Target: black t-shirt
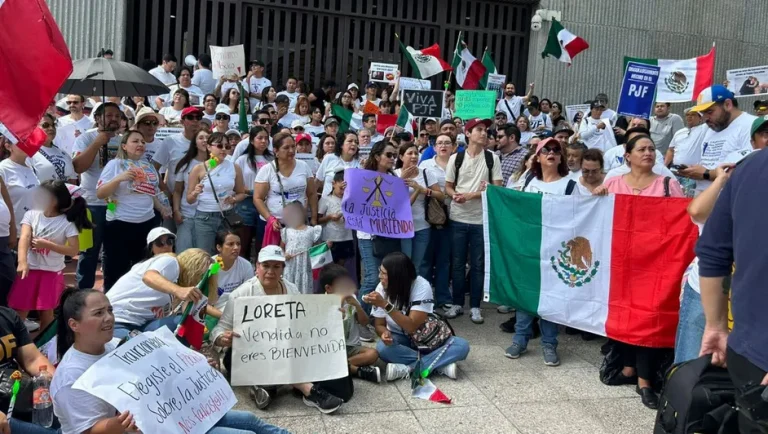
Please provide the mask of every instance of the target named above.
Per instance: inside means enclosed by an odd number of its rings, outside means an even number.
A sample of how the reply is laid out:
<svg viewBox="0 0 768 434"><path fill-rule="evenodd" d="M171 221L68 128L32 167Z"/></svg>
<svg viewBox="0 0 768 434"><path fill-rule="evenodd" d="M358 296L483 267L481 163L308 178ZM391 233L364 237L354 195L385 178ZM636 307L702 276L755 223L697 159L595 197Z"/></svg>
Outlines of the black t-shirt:
<svg viewBox="0 0 768 434"><path fill-rule="evenodd" d="M327 96L324 90L321 88L315 90L310 93L315 96L316 99L310 103L312 108L318 108L325 111L325 104Z"/></svg>
<svg viewBox="0 0 768 434"><path fill-rule="evenodd" d="M18 316L14 310L6 307L0 307L0 369L18 366L16 362L18 349L26 345L33 343L26 328L22 319Z"/></svg>

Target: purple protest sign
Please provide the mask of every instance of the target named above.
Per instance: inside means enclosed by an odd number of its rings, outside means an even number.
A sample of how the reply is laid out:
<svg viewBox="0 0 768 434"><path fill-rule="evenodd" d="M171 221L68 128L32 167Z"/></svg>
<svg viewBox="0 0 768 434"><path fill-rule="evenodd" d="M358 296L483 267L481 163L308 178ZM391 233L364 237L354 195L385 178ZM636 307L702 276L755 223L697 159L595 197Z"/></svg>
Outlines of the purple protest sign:
<svg viewBox="0 0 768 434"><path fill-rule="evenodd" d="M395 176L362 169L346 169L344 178L347 184L342 201L342 208L345 220L345 224L348 229L357 230L367 233L392 238L411 238L414 234L413 220L407 184L402 179Z"/></svg>

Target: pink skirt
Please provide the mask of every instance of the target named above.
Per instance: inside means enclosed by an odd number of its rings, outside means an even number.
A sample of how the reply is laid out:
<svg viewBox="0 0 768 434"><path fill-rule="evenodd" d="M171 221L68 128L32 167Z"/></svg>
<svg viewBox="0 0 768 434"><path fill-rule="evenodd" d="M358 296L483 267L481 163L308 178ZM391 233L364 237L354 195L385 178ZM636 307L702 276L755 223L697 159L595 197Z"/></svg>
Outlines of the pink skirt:
<svg viewBox="0 0 768 434"><path fill-rule="evenodd" d="M22 279L18 274L12 286L8 300L9 307L18 310L51 310L57 307L60 296L65 286L63 270L58 272L38 270L30 270L26 278Z"/></svg>

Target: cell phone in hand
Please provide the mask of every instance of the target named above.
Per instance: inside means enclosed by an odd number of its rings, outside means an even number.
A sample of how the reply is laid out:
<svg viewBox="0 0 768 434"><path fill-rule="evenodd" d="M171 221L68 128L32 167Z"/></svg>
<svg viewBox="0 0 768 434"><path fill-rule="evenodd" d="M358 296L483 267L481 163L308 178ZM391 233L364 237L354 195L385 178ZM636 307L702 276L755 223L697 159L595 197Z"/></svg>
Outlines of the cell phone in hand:
<svg viewBox="0 0 768 434"><path fill-rule="evenodd" d="M689 167L685 164L675 165L674 164L669 167L673 170L674 170L678 171L687 169Z"/></svg>

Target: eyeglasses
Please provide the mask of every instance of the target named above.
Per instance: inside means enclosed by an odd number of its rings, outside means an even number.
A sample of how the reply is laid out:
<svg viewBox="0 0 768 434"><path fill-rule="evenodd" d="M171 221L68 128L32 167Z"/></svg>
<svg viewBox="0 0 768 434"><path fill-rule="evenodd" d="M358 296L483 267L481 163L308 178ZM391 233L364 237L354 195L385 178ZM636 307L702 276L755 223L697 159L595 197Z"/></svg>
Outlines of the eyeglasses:
<svg viewBox="0 0 768 434"><path fill-rule="evenodd" d="M218 114L215 116L215 120L229 120L230 118L230 116L225 114Z"/></svg>
<svg viewBox="0 0 768 434"><path fill-rule="evenodd" d="M49 128L55 128L57 124L56 123L56 122L51 123L49 122L43 122L39 124L40 127L44 129Z"/></svg>
<svg viewBox="0 0 768 434"><path fill-rule="evenodd" d="M202 116L198 115L187 115L184 119L192 121L200 121L202 118Z"/></svg>
<svg viewBox="0 0 768 434"><path fill-rule="evenodd" d="M268 124L270 121L270 119L269 119L261 118L263 119L258 119L258 123L261 124Z"/></svg>
<svg viewBox="0 0 768 434"><path fill-rule="evenodd" d="M80 101L66 101L66 104L69 105L78 104L82 102Z"/></svg>
<svg viewBox="0 0 768 434"><path fill-rule="evenodd" d="M143 121L138 123L141 125L155 127L159 126L159 122L157 121ZM200 120L199 118L198 120ZM189 120L189 117L188 118Z"/></svg>
<svg viewBox="0 0 768 434"><path fill-rule="evenodd" d="M387 153L383 153L383 154L386 158L393 159L396 157L396 154L392 152L385 152Z"/></svg>
<svg viewBox="0 0 768 434"><path fill-rule="evenodd" d="M226 145L219 143L217 144L211 146L213 146L221 150L222 149L229 150L233 148L231 145Z"/></svg>
<svg viewBox="0 0 768 434"><path fill-rule="evenodd" d="M556 154L561 154L562 150L561 147L557 146L553 147L545 146L541 149L540 153L543 154L549 154L551 153Z"/></svg>
<svg viewBox="0 0 768 434"><path fill-rule="evenodd" d="M153 244L158 247L162 247L166 246L173 247L175 243L175 242L174 238L168 237L164 242L162 238L154 240Z"/></svg>
<svg viewBox="0 0 768 434"><path fill-rule="evenodd" d="M428 137L428 134L426 133L421 133L420 132L419 137Z"/></svg>

